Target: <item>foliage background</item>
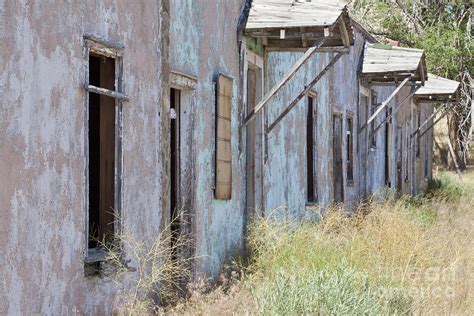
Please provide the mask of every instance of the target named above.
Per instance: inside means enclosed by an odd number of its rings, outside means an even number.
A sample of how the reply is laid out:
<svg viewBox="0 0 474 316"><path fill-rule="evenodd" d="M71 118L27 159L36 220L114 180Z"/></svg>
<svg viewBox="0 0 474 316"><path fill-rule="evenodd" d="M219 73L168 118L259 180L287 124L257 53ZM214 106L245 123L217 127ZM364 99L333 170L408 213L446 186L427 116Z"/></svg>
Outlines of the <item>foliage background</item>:
<svg viewBox="0 0 474 316"><path fill-rule="evenodd" d="M459 102L448 118L449 131L451 142L456 145L458 161L466 163L468 158L469 146L472 139L474 121L473 108L473 88L474 82L472 76L474 72L474 40L472 36L474 1L470 0L453 0L449 1L431 0L392 0L388 1L372 0L352 0L350 4L352 16L382 42L394 41L403 46L424 49L429 72L440 76L459 81L462 83Z"/></svg>

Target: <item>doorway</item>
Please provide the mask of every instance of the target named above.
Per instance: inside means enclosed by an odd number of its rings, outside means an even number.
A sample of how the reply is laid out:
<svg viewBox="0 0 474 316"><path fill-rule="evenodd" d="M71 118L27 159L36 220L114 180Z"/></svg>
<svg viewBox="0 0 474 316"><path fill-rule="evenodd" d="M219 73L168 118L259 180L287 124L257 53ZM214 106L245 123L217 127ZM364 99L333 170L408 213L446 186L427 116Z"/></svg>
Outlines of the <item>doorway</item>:
<svg viewBox="0 0 474 316"><path fill-rule="evenodd" d="M247 128L247 135L246 139L247 147L247 164L246 169L247 179L246 184L247 190L247 209L251 219L256 215L256 175L256 119L255 121L250 122ZM257 79L258 75L257 70L249 67L247 74L247 113L252 111L257 103Z"/></svg>
<svg viewBox="0 0 474 316"><path fill-rule="evenodd" d="M397 178L397 189L398 193L402 193L402 185L403 177L402 168L403 164L402 145L403 140L402 136L402 128L401 126L397 126L396 142L397 154L396 158Z"/></svg>
<svg viewBox="0 0 474 316"><path fill-rule="evenodd" d="M334 195L334 200L336 203L340 203L344 201L343 169L342 144L342 114L334 114L333 117L333 173Z"/></svg>
<svg viewBox="0 0 474 316"><path fill-rule="evenodd" d="M173 250L181 233L180 206L179 200L180 194L180 118L180 111L181 95L180 90L172 88L170 92L170 155L169 153L170 161L170 184L171 188L170 193L170 204L169 214L171 223L170 226L172 236L171 241L171 246Z"/></svg>
<svg viewBox="0 0 474 316"><path fill-rule="evenodd" d="M368 130L365 125L368 119L368 97L367 95L360 93L359 114L359 130L358 134L359 142L358 147L360 151L360 197L364 200L367 196L367 176L368 140Z"/></svg>

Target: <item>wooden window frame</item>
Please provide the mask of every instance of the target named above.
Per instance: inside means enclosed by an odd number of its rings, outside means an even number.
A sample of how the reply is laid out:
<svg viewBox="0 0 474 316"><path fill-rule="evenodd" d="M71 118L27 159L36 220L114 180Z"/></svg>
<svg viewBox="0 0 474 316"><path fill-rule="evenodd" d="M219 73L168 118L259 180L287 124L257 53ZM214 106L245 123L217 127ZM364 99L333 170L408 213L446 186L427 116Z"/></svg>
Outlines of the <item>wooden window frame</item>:
<svg viewBox="0 0 474 316"><path fill-rule="evenodd" d="M123 153L122 149L123 125L123 119L122 115L123 107L123 102L128 102L131 98L123 93L123 54L124 46L119 43L114 43L92 35L84 35L84 59L85 71L84 84L85 94L84 111L85 117L84 121L85 141L84 147L86 160L84 173L85 177L85 194L84 198L85 212L85 231L84 235L85 239L84 260L85 265L94 264L105 260L106 252L102 247L94 248L89 248L89 161L89 125L88 121L89 113L89 95L92 93L109 97L115 99L115 128L114 147L115 151L114 182L114 207L116 219L114 223L114 235L118 234L121 230L120 215L121 214L123 181L122 177L123 171ZM115 60L115 90L106 89L89 84L89 58L91 54L111 58Z"/></svg>
<svg viewBox="0 0 474 316"><path fill-rule="evenodd" d="M308 107L307 114L307 122L308 122L311 116L312 121L311 126L312 131L311 132L312 136L311 136L310 140L307 135L307 146L309 146L309 141L313 141L311 147L312 151L310 154L308 147L307 150L306 160L307 168L307 204L310 205L317 204L319 201L318 178L317 165L318 167L318 153L317 148L315 151L315 143L317 143L316 138L318 134L317 132L318 124L317 115L318 111L317 104L317 93L314 91L310 91L307 95L307 99L306 97ZM309 174L309 168L310 164L312 167L312 175ZM307 130L307 134L309 131L309 127L307 123ZM309 183L310 179L312 179L312 184ZM310 190L313 190L312 195L310 194Z"/></svg>
<svg viewBox="0 0 474 316"><path fill-rule="evenodd" d="M346 144L346 181L348 186L354 186L354 115L352 112L348 112L346 116L346 137L347 135ZM352 167L349 169L349 165Z"/></svg>
<svg viewBox="0 0 474 316"><path fill-rule="evenodd" d="M416 159L420 159L421 149L421 139L418 137L414 137L414 141L416 142L415 153L415 155ZM416 130L419 130L421 123L421 113L422 113L420 108L418 105L416 112ZM416 136L418 136L417 134Z"/></svg>
<svg viewBox="0 0 474 316"><path fill-rule="evenodd" d="M377 147L377 143L376 134L374 133L375 129L376 118L370 123L369 130L369 135L370 148L372 149L376 149ZM374 114L377 109L378 104L377 103L377 98L378 96L376 91L372 90L371 89L370 94L370 99L369 117L370 117Z"/></svg>

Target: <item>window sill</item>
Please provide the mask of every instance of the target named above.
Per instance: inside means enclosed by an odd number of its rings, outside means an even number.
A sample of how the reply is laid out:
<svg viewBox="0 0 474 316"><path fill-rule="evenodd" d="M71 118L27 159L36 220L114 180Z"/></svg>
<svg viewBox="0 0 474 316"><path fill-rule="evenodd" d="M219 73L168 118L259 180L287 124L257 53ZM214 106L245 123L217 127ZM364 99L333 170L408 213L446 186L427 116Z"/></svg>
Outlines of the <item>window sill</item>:
<svg viewBox="0 0 474 316"><path fill-rule="evenodd" d="M88 254L84 261L84 271L86 277L105 277L113 275L119 271L124 269L129 272L135 272L137 268L129 267L128 265L131 260L120 262L122 263L107 262L107 257L108 253L105 249L101 248L92 248L88 250Z"/></svg>
<svg viewBox="0 0 474 316"><path fill-rule="evenodd" d="M87 256L84 261L85 264L90 264L94 263L101 262L105 261L107 255L107 251L105 249L101 248L89 248L88 251Z"/></svg>

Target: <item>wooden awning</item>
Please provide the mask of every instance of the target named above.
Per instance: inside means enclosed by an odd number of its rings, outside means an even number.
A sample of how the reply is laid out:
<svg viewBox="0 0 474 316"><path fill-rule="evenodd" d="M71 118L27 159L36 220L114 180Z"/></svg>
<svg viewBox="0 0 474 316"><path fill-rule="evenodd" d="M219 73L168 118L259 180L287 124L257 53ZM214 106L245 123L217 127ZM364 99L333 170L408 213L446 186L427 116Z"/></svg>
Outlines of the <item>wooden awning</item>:
<svg viewBox="0 0 474 316"><path fill-rule="evenodd" d="M365 49L361 77L369 82L390 83L400 82L409 76L411 82L420 82L423 84L427 79L427 71L424 52L423 50L409 48L395 47L379 44L368 44Z"/></svg>
<svg viewBox="0 0 474 316"><path fill-rule="evenodd" d="M415 98L417 101L430 102L445 102L450 100L453 101L457 100L459 95L458 95L460 84L459 82L438 76L432 74L428 74L428 79L425 83L425 85L418 90L415 94Z"/></svg>
<svg viewBox="0 0 474 316"><path fill-rule="evenodd" d="M346 3L339 0L314 0L310 2L303 0L253 0L247 21L244 33L247 37L262 38L264 45L268 51L304 51L308 48L314 46L324 38L325 40L321 48L350 47L354 42L352 29Z"/></svg>

